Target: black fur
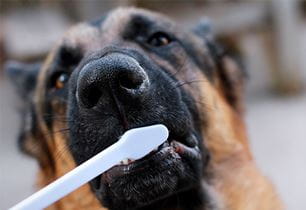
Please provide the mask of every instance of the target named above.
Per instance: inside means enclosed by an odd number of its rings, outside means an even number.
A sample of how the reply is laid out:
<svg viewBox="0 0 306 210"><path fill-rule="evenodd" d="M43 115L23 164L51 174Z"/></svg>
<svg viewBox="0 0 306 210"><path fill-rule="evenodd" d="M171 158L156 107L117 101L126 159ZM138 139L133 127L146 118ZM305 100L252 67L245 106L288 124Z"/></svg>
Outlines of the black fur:
<svg viewBox="0 0 306 210"><path fill-rule="evenodd" d="M215 61L219 59L215 46L208 43L204 37L198 37L200 33L178 31L175 25L170 21L161 17L157 20L152 16L141 13L131 15L119 39L103 43L103 39L96 43L97 48L87 52L79 46L71 46L66 41L57 49L53 60L47 68L45 86L43 105L45 122L52 133L53 123L57 122L57 117L66 117L69 130L67 145L76 163L80 164L114 143L127 129L159 123L165 124L170 131L169 141L174 140L187 145L189 136L194 137L201 153L201 158L193 158L181 156L171 147L164 152L157 153L148 158L138 162L127 174L115 168L90 182L91 188L103 205L112 209L162 209L179 207L183 209L206 209L210 208L208 192L201 185L202 178L206 176L206 170L209 154L203 144L202 131L205 120L197 109L195 97L179 83L192 81L180 81L176 73L185 74L200 70L211 81L217 70L208 59ZM138 68L134 61L142 68L149 79L150 84L142 96L127 94L119 89L118 79L113 76L125 68ZM80 98L81 82L95 84L95 97L90 106L84 106ZM55 89L53 85L57 75L64 72L70 76L69 83L62 89ZM157 33L165 34L169 42L162 46L153 46L149 41ZM89 26L101 28L109 16L89 22ZM66 110L66 116L59 115L59 107ZM34 136L41 138L41 134L32 129ZM25 95L32 91L35 87L29 86ZM158 61L168 62L168 66L161 65ZM89 87L85 95L93 95ZM23 86L27 84L28 79L22 79ZM36 121L32 118L33 126L34 129ZM108 68L100 64L108 63ZM110 65L107 59L114 60ZM46 144L40 144L45 150ZM205 27L205 34L210 32ZM202 46L205 50L199 52ZM82 77L87 74L87 80ZM202 45L196 47L195 43Z"/></svg>
<svg viewBox="0 0 306 210"><path fill-rule="evenodd" d="M120 114L116 108L116 103L112 97L112 89L104 89L103 97L95 107L90 109L80 108L76 96L75 98L79 75L84 71L82 67L88 65L87 61L72 73L69 89L70 89L68 109L68 115L71 121L69 125L71 138L69 143L73 155L78 164L79 164L101 151L115 142L126 129L159 123L165 124L171 132L171 136L179 139L184 138L192 132L197 133L196 135L200 136L199 130L195 131L194 119L198 119L197 115L191 116L191 113L197 113L194 106L186 106L192 104L192 99L181 89L175 87L176 82L164 71L147 57L132 49L112 48L108 48L107 50L99 53L103 57L96 59L103 59L104 55L115 53L121 53L136 59L146 72L151 82L150 89L147 94L135 99L116 93L127 117L128 128L122 123ZM188 163L174 154L174 156L161 162L158 161L147 164L148 169L138 175L136 180L133 175L118 178L111 183L101 184L98 189L94 189L98 194L104 205L114 209L134 208L153 203L156 198L160 199L180 190L183 188L187 189L192 188L198 185L197 180L199 180L202 173L202 166L201 162ZM190 181L190 177L193 177L194 181ZM90 58L89 63L94 62ZM119 64L114 63L115 68Z"/></svg>

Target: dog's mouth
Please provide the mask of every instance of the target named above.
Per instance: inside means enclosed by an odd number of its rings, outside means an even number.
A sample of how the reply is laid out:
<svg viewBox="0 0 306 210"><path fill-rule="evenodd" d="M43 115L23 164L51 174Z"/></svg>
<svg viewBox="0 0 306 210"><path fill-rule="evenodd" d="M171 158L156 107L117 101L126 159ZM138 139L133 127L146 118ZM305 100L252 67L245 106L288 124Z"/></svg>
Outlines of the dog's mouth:
<svg viewBox="0 0 306 210"><path fill-rule="evenodd" d="M116 201L116 207L121 201L124 205L124 208L128 207L140 207L164 198L179 190L183 190L190 187L196 183L190 183L189 176L194 176L194 174L189 174L187 173L194 170L196 171L194 163L200 163L202 158L197 137L193 133L185 138L178 140L170 135L167 141L144 157L138 160L126 159L122 161L92 181L94 186L94 190L98 196L98 198L104 200L105 203L111 203ZM107 201L105 202L105 197L107 197ZM105 196L105 194L111 195L109 196Z"/></svg>
<svg viewBox="0 0 306 210"><path fill-rule="evenodd" d="M149 162L156 162L162 161L169 156L175 156L180 155L174 158L181 158L193 160L201 160L201 154L199 149L194 134L188 138L188 139L186 144L180 142L176 140L169 138L161 145L157 148L152 151L147 155L139 160L127 159L122 160L121 162L107 171L107 172L103 173L99 179L102 179L103 182L111 183L114 179L127 175L132 175L136 173L141 173L144 169L145 171L147 166ZM98 181L97 185L98 189L100 184Z"/></svg>

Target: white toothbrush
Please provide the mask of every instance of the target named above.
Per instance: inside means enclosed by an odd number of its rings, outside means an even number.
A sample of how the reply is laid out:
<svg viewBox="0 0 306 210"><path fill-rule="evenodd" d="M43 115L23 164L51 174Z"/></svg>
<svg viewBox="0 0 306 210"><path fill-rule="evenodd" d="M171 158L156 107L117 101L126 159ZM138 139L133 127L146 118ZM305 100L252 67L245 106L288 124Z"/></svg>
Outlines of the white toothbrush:
<svg viewBox="0 0 306 210"><path fill-rule="evenodd" d="M34 210L43 209L91 180L127 158L136 160L142 158L167 140L169 134L168 129L163 125L159 124L151 126L132 129L125 132L118 142L115 143L74 169L58 179L11 208L9 210Z"/></svg>

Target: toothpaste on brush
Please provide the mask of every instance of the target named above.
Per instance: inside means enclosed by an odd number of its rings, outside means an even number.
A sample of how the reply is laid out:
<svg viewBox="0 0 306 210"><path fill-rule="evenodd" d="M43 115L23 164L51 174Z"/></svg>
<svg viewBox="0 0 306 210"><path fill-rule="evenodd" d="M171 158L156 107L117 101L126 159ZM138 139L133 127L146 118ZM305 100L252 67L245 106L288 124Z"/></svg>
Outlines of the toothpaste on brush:
<svg viewBox="0 0 306 210"><path fill-rule="evenodd" d="M115 143L93 157L66 174L47 186L32 195L11 208L9 210L36 210L45 208L71 192L75 190L114 166L120 163L125 163L130 159L135 160L140 159L150 153L167 140L169 133L167 128L161 124L131 129L124 133L120 140Z"/></svg>

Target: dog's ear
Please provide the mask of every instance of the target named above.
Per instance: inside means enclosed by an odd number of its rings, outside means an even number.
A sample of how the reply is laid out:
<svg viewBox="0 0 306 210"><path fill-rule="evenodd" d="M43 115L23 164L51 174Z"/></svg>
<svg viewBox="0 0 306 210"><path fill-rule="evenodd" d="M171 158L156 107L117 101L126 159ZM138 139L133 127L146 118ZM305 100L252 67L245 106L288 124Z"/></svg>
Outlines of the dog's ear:
<svg viewBox="0 0 306 210"><path fill-rule="evenodd" d="M28 64L15 61L8 61L5 65L4 69L7 76L10 80L17 91L18 95L22 97L23 100L27 100L30 99L33 92L35 88L38 74L41 67L41 63L40 62Z"/></svg>
<svg viewBox="0 0 306 210"><path fill-rule="evenodd" d="M5 64L5 74L9 80L10 80L16 91L18 96L20 96L22 104L18 108L19 112L21 116L21 123L20 127L18 143L19 143L19 148L24 152L32 156L36 156L36 151L33 150L32 145L38 145L32 143L36 125L36 120L33 102L33 94L36 84L37 77L40 69L41 65L40 63L27 64L19 62L14 61L10 61ZM39 148L34 148L37 150Z"/></svg>
<svg viewBox="0 0 306 210"><path fill-rule="evenodd" d="M240 52L239 45L234 37L229 36L225 35L222 36L213 34L211 21L207 19L202 19L196 26L193 30L194 33L203 40L206 46L207 46L217 68L216 75L218 83L219 88L226 99L231 106L240 113L242 113L244 109L242 101L244 90L244 83L247 76L242 60L242 53Z"/></svg>
<svg viewBox="0 0 306 210"><path fill-rule="evenodd" d="M235 55L224 53L224 54L216 58L217 69L218 81L220 81L219 88L220 86L222 92L230 105L239 113L244 113L243 99L244 91L244 87L246 76L243 66L241 63L240 58Z"/></svg>

